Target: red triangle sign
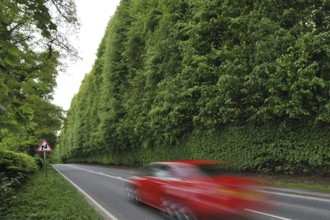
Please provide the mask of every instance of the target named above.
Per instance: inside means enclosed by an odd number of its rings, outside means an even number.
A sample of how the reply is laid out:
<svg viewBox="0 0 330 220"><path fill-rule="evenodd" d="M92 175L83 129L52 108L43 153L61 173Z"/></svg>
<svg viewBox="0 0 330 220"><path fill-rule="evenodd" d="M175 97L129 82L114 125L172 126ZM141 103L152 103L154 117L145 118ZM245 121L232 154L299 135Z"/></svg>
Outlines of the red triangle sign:
<svg viewBox="0 0 330 220"><path fill-rule="evenodd" d="M40 144L37 151L40 152L51 152L52 150L51 146L48 144L46 140L43 140Z"/></svg>

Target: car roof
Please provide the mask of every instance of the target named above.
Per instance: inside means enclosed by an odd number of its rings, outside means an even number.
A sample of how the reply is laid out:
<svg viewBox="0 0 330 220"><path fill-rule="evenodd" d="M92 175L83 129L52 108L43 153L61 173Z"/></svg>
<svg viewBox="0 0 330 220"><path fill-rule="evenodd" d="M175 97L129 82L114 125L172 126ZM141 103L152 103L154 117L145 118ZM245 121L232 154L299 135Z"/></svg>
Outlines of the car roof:
<svg viewBox="0 0 330 220"><path fill-rule="evenodd" d="M170 161L165 161L153 162L150 164L165 164L169 165L172 164L178 164L195 165L206 165L217 164L221 164L225 162L216 161L212 160L168 160Z"/></svg>

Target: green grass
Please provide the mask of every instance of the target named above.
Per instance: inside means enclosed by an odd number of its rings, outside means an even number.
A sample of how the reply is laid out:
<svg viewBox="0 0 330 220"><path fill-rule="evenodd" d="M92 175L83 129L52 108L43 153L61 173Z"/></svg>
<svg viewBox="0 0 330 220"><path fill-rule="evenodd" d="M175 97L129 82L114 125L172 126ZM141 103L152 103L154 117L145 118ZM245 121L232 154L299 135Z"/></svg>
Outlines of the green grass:
<svg viewBox="0 0 330 220"><path fill-rule="evenodd" d="M299 189L313 190L314 191L325 192L330 193L330 185L326 186L320 185L309 184L301 183L297 183L285 182L279 181L274 184L274 185L280 187L292 188Z"/></svg>
<svg viewBox="0 0 330 220"><path fill-rule="evenodd" d="M250 176L259 178L264 184L271 186L286 188L302 189L305 190L316 191L321 192L330 193L330 191L329 176L325 176L323 177L315 175L314 176L298 175L276 174L266 174L262 173L257 174L256 173L248 175Z"/></svg>
<svg viewBox="0 0 330 220"><path fill-rule="evenodd" d="M6 220L14 220L22 219L26 220L30 219L37 220L41 219L54 220L102 220L101 216L91 207L79 192L53 169L49 167L48 172L48 179L45 178L45 174L43 170L38 171L38 172L30 177L26 184L18 190L14 200L12 206L8 208L5 216L0 216L1 219Z"/></svg>

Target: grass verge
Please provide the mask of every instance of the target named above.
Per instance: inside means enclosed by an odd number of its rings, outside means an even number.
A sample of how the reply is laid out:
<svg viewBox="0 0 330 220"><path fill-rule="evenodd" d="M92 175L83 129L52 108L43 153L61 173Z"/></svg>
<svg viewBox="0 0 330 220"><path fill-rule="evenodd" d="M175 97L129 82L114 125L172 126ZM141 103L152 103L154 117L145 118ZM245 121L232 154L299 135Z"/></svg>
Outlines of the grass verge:
<svg viewBox="0 0 330 220"><path fill-rule="evenodd" d="M1 219L6 220L18 219L35 220L41 219L54 220L97 220L101 220L102 218L87 202L84 198L71 184L66 181L52 168L48 168L48 178L46 179L43 170L38 171L36 174L32 175L24 186L17 191L12 205L7 210L5 216L0 216Z"/></svg>
<svg viewBox="0 0 330 220"><path fill-rule="evenodd" d="M323 177L315 175L314 176L300 175L279 174L259 173L243 172L239 172L235 175L241 176L245 176L257 178L261 184L265 184L265 186L297 189L320 192L326 193L330 193L330 188L329 175Z"/></svg>
<svg viewBox="0 0 330 220"><path fill-rule="evenodd" d="M258 174L257 177L261 179L264 183L268 185L277 187L290 188L307 190L321 192L330 193L330 188L329 179L328 177L308 176L301 176L279 175L274 175Z"/></svg>
<svg viewBox="0 0 330 220"><path fill-rule="evenodd" d="M300 183L294 183L288 182L276 181L274 185L278 187L293 188L298 189L313 190L311 191L325 192L330 193L330 185L326 186L322 185L315 185Z"/></svg>

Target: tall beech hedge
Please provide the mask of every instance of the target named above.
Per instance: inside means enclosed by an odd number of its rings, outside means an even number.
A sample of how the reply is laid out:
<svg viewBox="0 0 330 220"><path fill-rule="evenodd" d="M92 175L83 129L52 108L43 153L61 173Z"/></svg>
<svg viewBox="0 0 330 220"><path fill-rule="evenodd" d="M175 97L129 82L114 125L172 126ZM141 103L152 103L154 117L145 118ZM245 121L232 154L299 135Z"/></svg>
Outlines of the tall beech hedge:
<svg viewBox="0 0 330 220"><path fill-rule="evenodd" d="M126 165L142 165L151 161L181 159L208 159L231 162L233 167L240 171L254 171L272 173L280 173L305 175L310 174L321 175L330 175L330 151L329 144L330 140L329 135L330 130L328 126L316 129L312 126L306 128L305 125L294 126L290 125L284 126L271 125L265 126L237 125L228 125L220 131L210 130L196 130L180 140L178 144L174 146L164 144L157 146L146 148L137 148L127 151L119 151L115 152L111 151L97 150L85 153L79 151L71 152L70 157L63 157L65 162L77 162L96 163Z"/></svg>
<svg viewBox="0 0 330 220"><path fill-rule="evenodd" d="M330 77L330 0L307 1L265 0L250 1L226 0L122 0L115 14L111 19L99 47L94 65L83 81L79 91L73 99L60 135L60 153L65 161L86 161L119 164L139 164L155 160L183 158L198 158L234 161L238 169L278 172L326 173L329 169Z"/></svg>

